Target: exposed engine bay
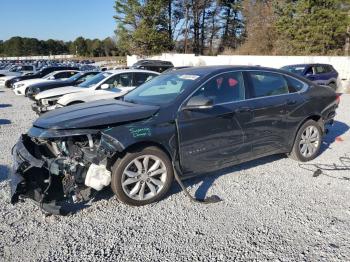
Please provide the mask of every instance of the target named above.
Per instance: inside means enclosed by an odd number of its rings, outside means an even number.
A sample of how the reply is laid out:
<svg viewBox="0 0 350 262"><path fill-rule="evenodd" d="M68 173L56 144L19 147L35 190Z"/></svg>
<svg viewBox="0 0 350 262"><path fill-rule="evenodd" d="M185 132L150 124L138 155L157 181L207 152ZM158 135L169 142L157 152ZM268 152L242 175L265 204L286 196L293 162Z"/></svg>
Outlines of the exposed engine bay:
<svg viewBox="0 0 350 262"><path fill-rule="evenodd" d="M45 139L22 135L20 139L13 149L14 164L12 172L11 187L11 202L15 203L19 201L21 197L26 197L34 199L40 205L42 209L49 213L65 215L74 212L74 206L84 205L93 199L97 192L109 185L111 180L110 163L110 159L114 153L105 149L106 147L101 146L101 134L88 134L84 135L70 136Z"/></svg>

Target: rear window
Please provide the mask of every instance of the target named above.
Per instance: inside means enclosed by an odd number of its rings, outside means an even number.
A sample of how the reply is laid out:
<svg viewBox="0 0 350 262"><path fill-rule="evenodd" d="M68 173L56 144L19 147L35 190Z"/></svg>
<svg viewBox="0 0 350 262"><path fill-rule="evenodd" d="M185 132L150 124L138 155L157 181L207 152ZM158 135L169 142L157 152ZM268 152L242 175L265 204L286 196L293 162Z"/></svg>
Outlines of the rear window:
<svg viewBox="0 0 350 262"><path fill-rule="evenodd" d="M286 80L285 79L282 75L276 73L266 72L248 72L248 73L253 91L253 97L262 97L278 95L285 94L289 93L288 85Z"/></svg>
<svg viewBox="0 0 350 262"><path fill-rule="evenodd" d="M300 81L295 78L287 76L284 77L286 78L288 85L289 89L289 93L290 91L291 93L301 91L306 85L306 83Z"/></svg>

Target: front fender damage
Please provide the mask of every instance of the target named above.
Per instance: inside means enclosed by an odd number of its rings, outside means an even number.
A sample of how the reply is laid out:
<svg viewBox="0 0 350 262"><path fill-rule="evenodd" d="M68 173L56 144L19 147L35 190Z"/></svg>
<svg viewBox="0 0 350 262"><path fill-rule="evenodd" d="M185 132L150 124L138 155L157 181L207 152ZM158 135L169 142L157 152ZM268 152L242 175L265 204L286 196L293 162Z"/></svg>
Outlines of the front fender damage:
<svg viewBox="0 0 350 262"><path fill-rule="evenodd" d="M29 198L35 201L46 212L52 214L65 215L74 213L90 204L97 192L110 184L111 178L111 174L108 164L109 159L114 153L115 145L104 142L105 147L101 147L101 141L98 136L92 137L90 133L86 136L55 138L55 140L44 140L26 135L22 135L12 151L13 160L13 164L10 176L11 202L13 205L22 199Z"/></svg>

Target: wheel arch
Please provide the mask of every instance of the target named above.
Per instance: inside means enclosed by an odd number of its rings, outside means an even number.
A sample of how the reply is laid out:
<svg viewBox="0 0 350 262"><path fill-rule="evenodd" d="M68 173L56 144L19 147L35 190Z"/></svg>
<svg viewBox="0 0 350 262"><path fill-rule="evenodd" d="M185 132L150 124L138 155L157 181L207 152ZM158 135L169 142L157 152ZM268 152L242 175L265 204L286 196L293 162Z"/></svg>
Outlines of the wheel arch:
<svg viewBox="0 0 350 262"><path fill-rule="evenodd" d="M293 146L295 142L296 137L299 131L303 124L309 120L313 120L319 124L323 133L324 133L324 125L322 120L322 116L319 114L315 114L317 113L313 114L312 114L302 120L299 124L297 128L294 133L293 138L293 140L290 146L290 147L294 147Z"/></svg>
<svg viewBox="0 0 350 262"><path fill-rule="evenodd" d="M172 162L173 160L171 149L166 147L162 143L151 140L146 140L142 141L135 141L135 143L130 144L125 147L122 151L116 152L110 160L110 165L112 165L119 159L123 158L126 153L128 152L135 151L148 147L155 147L161 150L168 156L170 161Z"/></svg>

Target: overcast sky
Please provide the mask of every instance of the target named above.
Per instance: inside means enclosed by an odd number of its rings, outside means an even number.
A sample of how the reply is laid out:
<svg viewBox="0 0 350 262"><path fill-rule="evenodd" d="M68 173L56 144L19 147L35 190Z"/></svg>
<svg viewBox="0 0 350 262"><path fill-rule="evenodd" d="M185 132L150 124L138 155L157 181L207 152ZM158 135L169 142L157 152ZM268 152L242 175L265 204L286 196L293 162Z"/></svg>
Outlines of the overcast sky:
<svg viewBox="0 0 350 262"><path fill-rule="evenodd" d="M86 38L98 38L102 39L114 35L116 24L113 18L114 12L114 0L0 0L0 7L1 11L0 20L0 40L6 40L14 36L29 37L33 37L44 40L50 39L65 40L73 40L80 35Z"/></svg>

